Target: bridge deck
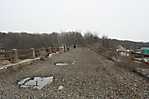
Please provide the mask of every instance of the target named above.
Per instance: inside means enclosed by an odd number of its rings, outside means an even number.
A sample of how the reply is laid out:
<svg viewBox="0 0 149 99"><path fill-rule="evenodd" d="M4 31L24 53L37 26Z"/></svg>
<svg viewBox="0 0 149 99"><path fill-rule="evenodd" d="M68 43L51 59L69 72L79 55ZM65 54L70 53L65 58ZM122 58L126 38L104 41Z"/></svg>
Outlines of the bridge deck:
<svg viewBox="0 0 149 99"><path fill-rule="evenodd" d="M79 99L148 99L149 97L149 85L147 81L142 77L117 66L116 65L115 63L105 58L86 48L76 48L78 49L69 50L71 51L62 54L58 54L53 56L46 61L42 61L38 63L30 65L20 68L16 70L7 71L0 74L0 96L4 98L8 98L15 99L26 98L24 99L31 97L31 99L39 99L37 98L44 99ZM18 87L16 82L27 77L40 76L51 76L51 74L54 78L54 81L41 90L23 89ZM56 66L55 63L57 62L63 62L68 63L68 65ZM64 86L62 90L58 90L60 86Z"/></svg>

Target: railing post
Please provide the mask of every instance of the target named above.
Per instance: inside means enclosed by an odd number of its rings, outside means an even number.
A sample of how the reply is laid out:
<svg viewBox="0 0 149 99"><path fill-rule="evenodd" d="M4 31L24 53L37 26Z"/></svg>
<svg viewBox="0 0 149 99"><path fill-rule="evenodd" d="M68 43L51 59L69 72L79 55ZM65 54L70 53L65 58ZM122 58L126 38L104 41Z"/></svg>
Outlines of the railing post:
<svg viewBox="0 0 149 99"><path fill-rule="evenodd" d="M17 49L12 49L14 53L14 61L16 62L18 59L18 53Z"/></svg>
<svg viewBox="0 0 149 99"><path fill-rule="evenodd" d="M35 49L33 48L31 48L32 52L32 58L35 58L36 57L35 53Z"/></svg>
<svg viewBox="0 0 149 99"><path fill-rule="evenodd" d="M45 48L41 48L40 51L40 55L41 59L45 60L46 56L47 56L47 52L46 52Z"/></svg>

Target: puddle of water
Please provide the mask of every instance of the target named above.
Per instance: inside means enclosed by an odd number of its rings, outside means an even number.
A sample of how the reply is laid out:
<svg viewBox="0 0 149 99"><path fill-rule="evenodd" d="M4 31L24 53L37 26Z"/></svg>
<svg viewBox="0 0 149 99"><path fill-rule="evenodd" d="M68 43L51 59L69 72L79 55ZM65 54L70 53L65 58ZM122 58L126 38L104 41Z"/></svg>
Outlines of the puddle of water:
<svg viewBox="0 0 149 99"><path fill-rule="evenodd" d="M55 65L60 66L68 65L68 63L61 62L57 62L56 64L55 62Z"/></svg>
<svg viewBox="0 0 149 99"><path fill-rule="evenodd" d="M60 66L70 65L67 63L63 62L62 62L56 62L55 65ZM75 61L71 62L73 63L69 63L71 64L75 64L77 62Z"/></svg>
<svg viewBox="0 0 149 99"><path fill-rule="evenodd" d="M22 80L18 82L18 85L22 88L30 88L37 89L41 89L46 85L52 83L53 79L53 75L52 77L35 77L29 78L29 77Z"/></svg>

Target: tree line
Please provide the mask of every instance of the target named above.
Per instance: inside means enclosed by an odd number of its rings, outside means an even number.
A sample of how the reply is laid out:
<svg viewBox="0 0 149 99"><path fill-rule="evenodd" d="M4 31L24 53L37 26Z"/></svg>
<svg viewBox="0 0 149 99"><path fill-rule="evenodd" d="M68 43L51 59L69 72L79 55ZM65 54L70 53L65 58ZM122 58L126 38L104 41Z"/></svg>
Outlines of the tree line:
<svg viewBox="0 0 149 99"><path fill-rule="evenodd" d="M79 32L66 32L58 33L54 32L49 34L45 33L40 34L36 33L28 33L24 32L18 33L10 32L6 33L4 32L0 32L0 48L11 49L17 48L18 49L36 48L40 48L45 47L45 48L50 47L59 47L64 46L68 47L76 45L79 46L83 46L92 45L96 43L98 46L106 48L115 48L119 45L121 45L127 48L131 49L143 47L149 47L149 43L139 42L128 41L122 40L111 39L106 36L102 36L101 38L94 34L90 33L86 33L83 35Z"/></svg>
<svg viewBox="0 0 149 99"><path fill-rule="evenodd" d="M0 32L0 48L11 49L15 48L20 49L32 48L53 47L67 46L68 47L75 45L79 46L83 46L85 43L85 39L87 42L87 39L89 44L89 39L91 43L92 42L94 41L91 41L94 39L98 39L98 37L92 34L88 35L87 33L85 36L82 36L82 34L78 32L68 32L58 33L54 32L49 34L45 33L42 34L28 33L23 32L21 33L7 32L9 33ZM93 39L91 40L91 37Z"/></svg>

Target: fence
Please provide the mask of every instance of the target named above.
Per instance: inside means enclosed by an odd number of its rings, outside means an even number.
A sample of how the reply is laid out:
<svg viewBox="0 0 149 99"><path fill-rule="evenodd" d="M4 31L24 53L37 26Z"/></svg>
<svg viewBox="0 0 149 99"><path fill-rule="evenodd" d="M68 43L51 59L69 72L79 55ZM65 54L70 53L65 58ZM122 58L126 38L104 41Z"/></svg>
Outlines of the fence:
<svg viewBox="0 0 149 99"><path fill-rule="evenodd" d="M24 59L31 58L35 58L35 55L32 55L35 53L33 48L29 49L18 49L17 51L19 60L20 59Z"/></svg>
<svg viewBox="0 0 149 99"><path fill-rule="evenodd" d="M4 49L0 49L0 60L8 60L12 62L14 62L19 59L29 59L39 57L44 55L45 56L49 55L50 53L54 53L58 51L63 51L63 48L45 48L37 49L32 48L28 49L14 49L8 50Z"/></svg>
<svg viewBox="0 0 149 99"><path fill-rule="evenodd" d="M14 54L13 50L0 49L0 60L11 60L13 58L13 54Z"/></svg>

